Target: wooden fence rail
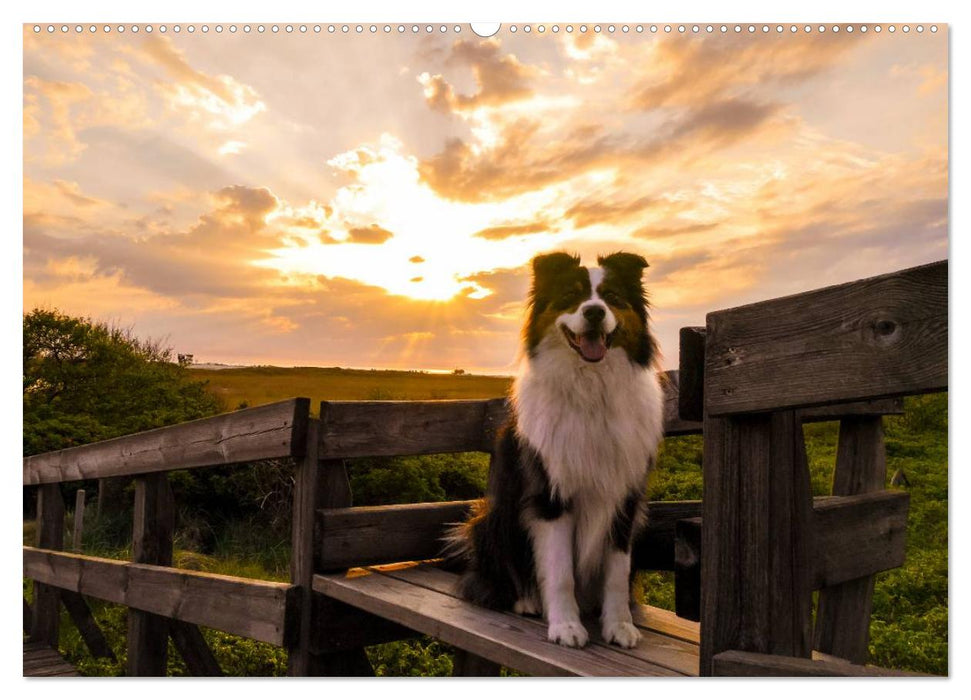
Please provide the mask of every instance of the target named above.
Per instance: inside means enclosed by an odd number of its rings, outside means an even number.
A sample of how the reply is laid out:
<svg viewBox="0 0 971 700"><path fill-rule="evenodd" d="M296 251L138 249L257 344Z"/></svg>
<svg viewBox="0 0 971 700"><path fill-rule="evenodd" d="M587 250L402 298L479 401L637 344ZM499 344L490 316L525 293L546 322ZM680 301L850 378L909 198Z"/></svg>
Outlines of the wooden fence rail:
<svg viewBox="0 0 971 700"><path fill-rule="evenodd" d="M195 675L222 674L197 625L287 647L290 675L363 675L372 672L362 647L430 630L463 647L455 667L469 673L498 673L498 663L510 659L526 670L644 673L689 672L683 655L699 654L701 674L875 675L880 671L864 666L873 574L903 564L908 495L887 490L881 416L902 411L900 396L940 390L947 387L947 263L943 262L845 285L709 314L706 327L682 329L681 367L665 374L665 435L703 434L703 501L651 503L648 526L632 548L634 568L675 571L678 614L701 620L700 649L697 627L661 610L635 610L635 620L664 627L651 640L678 638L676 654L660 640L655 647L593 657L536 644L537 626L469 608L448 593L445 572L402 571L356 583L333 573L347 568L437 557L444 527L465 517L470 501L353 508L346 459L491 450L497 430L509 416L508 401L321 402L319 419L310 417L310 400L299 398L85 446L24 458L23 485L38 487L36 547L24 547L24 576L34 580L34 607L24 607L24 625L32 641L56 646L62 601L93 650L109 655L82 595L128 606L128 672L132 675L164 675L169 638ZM291 583L275 583L172 568L174 505L166 471L284 458L294 460ZM64 508L59 483L121 476L136 477L132 563L64 551ZM801 424L822 420L842 421L832 497L811 498ZM815 629L810 609L812 590L821 591ZM447 619L468 625L446 626L433 601L448 607ZM499 649L494 625L502 627L510 648Z"/></svg>

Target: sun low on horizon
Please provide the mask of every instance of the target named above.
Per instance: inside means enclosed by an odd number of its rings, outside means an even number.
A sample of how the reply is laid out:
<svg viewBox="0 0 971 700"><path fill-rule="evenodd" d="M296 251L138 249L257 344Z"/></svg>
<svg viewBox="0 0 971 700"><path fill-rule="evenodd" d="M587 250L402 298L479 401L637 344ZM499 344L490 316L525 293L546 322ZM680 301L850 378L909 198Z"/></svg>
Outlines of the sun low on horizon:
<svg viewBox="0 0 971 700"><path fill-rule="evenodd" d="M521 25L481 39L466 25L343 27L295 25L289 30L259 32L256 25L193 26L100 25L24 27L24 128L23 259L24 311L39 307L120 323L207 363L450 369L509 374L515 365L532 256L557 249L576 253L590 266L599 254L623 250L639 253L651 263L644 276L665 367L676 367L678 329L703 324L706 312L941 260L948 256L948 28L944 25L901 28L827 25L793 32L790 25L679 33L651 30L650 25Z"/></svg>

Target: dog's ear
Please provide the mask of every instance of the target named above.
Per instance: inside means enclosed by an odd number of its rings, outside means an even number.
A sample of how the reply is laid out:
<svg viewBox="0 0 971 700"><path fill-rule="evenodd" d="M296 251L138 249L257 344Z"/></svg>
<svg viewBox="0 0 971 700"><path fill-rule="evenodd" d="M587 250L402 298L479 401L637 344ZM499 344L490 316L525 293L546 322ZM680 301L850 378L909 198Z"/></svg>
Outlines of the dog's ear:
<svg viewBox="0 0 971 700"><path fill-rule="evenodd" d="M532 266L534 282L538 279L549 278L569 269L574 268L579 266L580 260L578 256L569 254L564 252L556 252L535 256L532 261Z"/></svg>
<svg viewBox="0 0 971 700"><path fill-rule="evenodd" d="M602 267L615 273L620 277L626 279L639 281L643 272L649 265L643 256L635 254L622 252L618 252L605 256L598 256L598 264Z"/></svg>

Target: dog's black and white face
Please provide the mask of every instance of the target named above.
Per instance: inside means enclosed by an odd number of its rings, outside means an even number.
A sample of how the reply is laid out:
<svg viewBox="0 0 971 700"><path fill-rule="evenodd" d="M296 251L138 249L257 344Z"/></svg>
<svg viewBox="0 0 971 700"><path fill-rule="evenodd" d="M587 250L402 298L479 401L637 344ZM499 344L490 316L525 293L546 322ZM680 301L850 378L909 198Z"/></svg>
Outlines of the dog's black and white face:
<svg viewBox="0 0 971 700"><path fill-rule="evenodd" d="M647 328L647 304L641 278L647 264L643 257L627 252L598 257L598 267L587 268L580 265L580 258L564 253L553 253L536 257L533 262L533 281L530 297L530 308L524 334L527 352L534 357L542 348L557 351L568 348L583 362L600 363L612 350L625 352L630 361L643 366L650 365L656 350Z"/></svg>

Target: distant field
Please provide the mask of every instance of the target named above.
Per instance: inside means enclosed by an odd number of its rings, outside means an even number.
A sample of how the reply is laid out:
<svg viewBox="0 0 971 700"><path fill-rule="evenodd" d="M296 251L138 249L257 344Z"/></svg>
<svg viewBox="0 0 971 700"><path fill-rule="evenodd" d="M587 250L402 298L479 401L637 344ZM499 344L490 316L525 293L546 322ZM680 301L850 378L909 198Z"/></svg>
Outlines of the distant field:
<svg viewBox="0 0 971 700"><path fill-rule="evenodd" d="M222 400L227 410L237 409L241 404L256 406L297 396L310 398L312 409L316 414L320 400L402 400L469 399L490 398L506 396L512 378L474 375L430 374L412 371L367 370L303 367L290 368L270 367L246 367L215 370L193 368L188 371L194 379L207 382L209 390Z"/></svg>

